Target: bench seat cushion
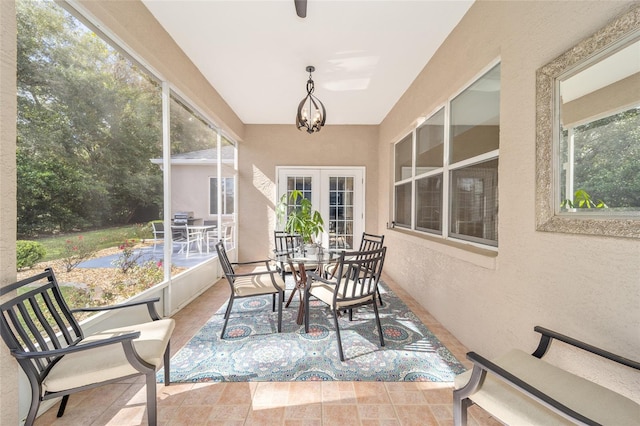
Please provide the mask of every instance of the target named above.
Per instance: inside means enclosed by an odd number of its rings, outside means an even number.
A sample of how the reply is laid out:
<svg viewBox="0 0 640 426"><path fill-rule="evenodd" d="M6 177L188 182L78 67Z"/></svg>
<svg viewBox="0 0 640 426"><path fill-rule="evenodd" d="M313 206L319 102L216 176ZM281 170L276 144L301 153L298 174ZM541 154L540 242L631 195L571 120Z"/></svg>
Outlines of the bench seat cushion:
<svg viewBox="0 0 640 426"><path fill-rule="evenodd" d="M638 425L640 421L640 405L630 399L599 385L561 369L520 350L515 349L492 362L571 409L603 425ZM503 422L512 425L556 425L572 423L543 406L490 373L487 373L485 382L479 390L468 398ZM471 369L455 378L455 389L463 387L469 380L471 374Z"/></svg>
<svg viewBox="0 0 640 426"><path fill-rule="evenodd" d="M43 383L43 391L54 392L74 388L140 373L127 361L122 344L119 343L65 355L51 370ZM140 338L133 340L134 346L140 357L157 368L161 365L164 353L176 322L172 319L163 319L155 321L107 330L86 337L80 344L90 342L137 331L141 332Z"/></svg>

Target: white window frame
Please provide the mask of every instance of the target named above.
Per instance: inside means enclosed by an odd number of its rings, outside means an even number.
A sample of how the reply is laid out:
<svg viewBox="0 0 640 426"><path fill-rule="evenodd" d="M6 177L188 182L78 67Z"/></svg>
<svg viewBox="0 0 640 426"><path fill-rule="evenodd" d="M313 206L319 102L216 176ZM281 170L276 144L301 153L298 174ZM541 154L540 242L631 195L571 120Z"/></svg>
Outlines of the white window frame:
<svg viewBox="0 0 640 426"><path fill-rule="evenodd" d="M451 184L450 180L451 172L478 163L499 159L499 149L494 150L450 164L450 158L451 136L449 131L451 122L451 102L493 68L501 63L501 59L497 58L480 71L459 90L449 97L444 104L439 104L424 118L418 119L414 128L408 133L402 135L393 145L393 174L392 178L393 192L393 204L392 208L393 226L432 236L439 239L454 241L494 251L498 250L498 242L494 245L467 240L450 235L450 216ZM442 207L442 228L441 233L418 229L416 225L416 181L428 177L441 174L443 182ZM444 131L443 166L420 174L416 174L417 130L430 118L440 111L444 110ZM396 145L404 140L410 133L412 137L412 159L411 176L395 182ZM408 227L396 224L396 187L411 182L411 225Z"/></svg>

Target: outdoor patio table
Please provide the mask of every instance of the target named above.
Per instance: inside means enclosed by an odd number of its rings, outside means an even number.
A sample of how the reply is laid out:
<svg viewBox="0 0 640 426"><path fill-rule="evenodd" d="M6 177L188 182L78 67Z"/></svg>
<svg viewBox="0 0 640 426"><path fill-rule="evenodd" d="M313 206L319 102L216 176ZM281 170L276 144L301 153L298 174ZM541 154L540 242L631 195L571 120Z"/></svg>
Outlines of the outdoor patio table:
<svg viewBox="0 0 640 426"><path fill-rule="evenodd" d="M292 252L275 252L269 257L272 261L288 263L290 265L295 284L295 286L287 302L286 307L288 307L295 293L299 293L300 302L296 324L301 325L304 321L304 313L306 308L304 302L304 296L303 292L308 283L307 280L306 268L311 267L315 270L322 271L322 265L336 262L343 250L337 250L329 249L311 254L307 252L303 253L298 251Z"/></svg>

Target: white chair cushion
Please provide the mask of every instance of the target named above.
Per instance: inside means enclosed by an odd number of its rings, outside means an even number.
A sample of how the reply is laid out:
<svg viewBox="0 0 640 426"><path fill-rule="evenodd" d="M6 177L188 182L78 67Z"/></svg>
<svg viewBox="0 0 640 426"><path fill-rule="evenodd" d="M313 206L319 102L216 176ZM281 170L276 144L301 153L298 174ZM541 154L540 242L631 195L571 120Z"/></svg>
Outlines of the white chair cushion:
<svg viewBox="0 0 640 426"><path fill-rule="evenodd" d="M520 350L514 349L492 362L575 411L603 425L638 425L640 421L640 405L621 395L597 384L552 365ZM484 384L470 399L506 424L529 425L573 424L502 381L492 374L488 372ZM455 388L459 389L467 383L471 374L470 370L455 377Z"/></svg>
<svg viewBox="0 0 640 426"><path fill-rule="evenodd" d="M319 281L312 284L309 291L314 296L320 300L336 309L358 304L363 303L372 299L373 295L369 295L355 300L343 301L338 300L336 306L333 306L333 300L335 288L335 285L327 284ZM362 284L356 283L349 279L346 286L346 292L344 291L345 287L343 280L342 285L342 292L338 294L338 298L344 297L345 294L350 295L354 284L359 286Z"/></svg>
<svg viewBox="0 0 640 426"><path fill-rule="evenodd" d="M271 294L279 291L285 289L285 284L279 274L274 271L274 273L268 273L243 277L236 277L234 283L234 289L236 296L241 297L264 294ZM274 287L272 280L272 276L276 284L278 288Z"/></svg>
<svg viewBox="0 0 640 426"><path fill-rule="evenodd" d="M135 368L130 365L126 358L122 344L118 343L89 350L65 355L51 370L43 384L43 391L54 392L88 385L139 373ZM123 334L140 331L140 337L133 340L135 349L142 359L158 368L162 362L164 353L176 323L172 318L106 330L87 337L79 344L96 341Z"/></svg>

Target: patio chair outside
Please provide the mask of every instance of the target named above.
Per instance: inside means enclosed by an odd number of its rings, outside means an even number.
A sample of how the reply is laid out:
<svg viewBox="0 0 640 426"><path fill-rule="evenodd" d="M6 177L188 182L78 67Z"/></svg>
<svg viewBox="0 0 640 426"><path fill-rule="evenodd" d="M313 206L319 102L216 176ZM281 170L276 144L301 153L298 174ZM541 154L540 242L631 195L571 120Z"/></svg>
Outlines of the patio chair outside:
<svg viewBox="0 0 640 426"><path fill-rule="evenodd" d="M166 386L170 384L169 343L175 324L174 319L161 319L154 307L159 298L126 303L120 305L70 310L61 292L52 269L47 268L44 272L2 288L0 292L0 297L20 289L25 291L1 304L0 329L2 338L28 378L31 394L31 403L25 424L31 426L35 420L41 401L62 397L57 416L62 418L70 394L141 375L146 376L147 413L149 425L156 425L157 419L156 384L156 370L164 361ZM117 310L145 305L153 321L102 331L86 337L73 313L83 311Z"/></svg>
<svg viewBox="0 0 640 426"><path fill-rule="evenodd" d="M229 261L223 241L220 241L215 245L218 257L231 291L224 317L225 319L221 334L221 339L225 339L225 332L235 299L273 294L273 305L272 310L275 311L276 293L278 296L278 316L277 331L281 333L282 323L282 309L284 294L285 284L276 270L271 269L269 260L261 260L248 262L234 263L233 264ZM233 265L263 265L251 272L245 273L237 273L234 269Z"/></svg>
<svg viewBox="0 0 640 426"><path fill-rule="evenodd" d="M378 284L382 271L386 250L386 246L379 249L363 252L343 252L338 262L338 270L333 280L326 279L316 272L307 272L307 279L312 280L305 290L305 332L309 331L309 323L310 297L312 296L328 305L333 314L340 360L344 361L344 357L338 319L339 312L349 311L349 319L352 319L353 309L372 304L373 308L381 346L385 345L376 301Z"/></svg>
<svg viewBox="0 0 640 426"><path fill-rule="evenodd" d="M186 257L188 257L192 249L197 249L201 252L202 248L203 236L201 230L191 227L188 225L184 225L180 226L172 226L172 231L176 231L176 235L174 236L173 243L180 246L178 253L185 253Z"/></svg>

